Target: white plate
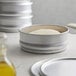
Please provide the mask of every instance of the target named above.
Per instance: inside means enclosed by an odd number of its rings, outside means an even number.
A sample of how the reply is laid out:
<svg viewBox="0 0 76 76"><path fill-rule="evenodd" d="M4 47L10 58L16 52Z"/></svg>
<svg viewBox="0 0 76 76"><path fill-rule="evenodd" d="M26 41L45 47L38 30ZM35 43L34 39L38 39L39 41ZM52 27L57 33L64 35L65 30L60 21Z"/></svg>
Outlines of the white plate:
<svg viewBox="0 0 76 76"><path fill-rule="evenodd" d="M51 60L47 62L44 63L41 67L41 69L43 76L76 76L76 58L60 58L62 59Z"/></svg>
<svg viewBox="0 0 76 76"><path fill-rule="evenodd" d="M32 5L31 7L32 3L33 2L23 3L25 2L19 3L21 2L17 3L11 3L13 2L9 3L10 2L7 3L6 1L5 3L1 3L0 6L0 11L7 12L18 12L25 11L32 10Z"/></svg>
<svg viewBox="0 0 76 76"><path fill-rule="evenodd" d="M26 25L16 26L18 27L12 26L10 24L10 28L8 24L7 26L5 25L0 25L0 31L5 32L12 33L19 32L20 29L24 27L31 26L33 24L24 24Z"/></svg>
<svg viewBox="0 0 76 76"><path fill-rule="evenodd" d="M41 70L40 69L43 63L45 63L48 59L44 60L43 60L35 63L31 68L31 70L32 76L40 76L41 74Z"/></svg>
<svg viewBox="0 0 76 76"><path fill-rule="evenodd" d="M3 28L1 29L6 28L20 28L20 29L24 27L31 26L33 24L31 23L26 23L28 24L18 25L1 25L0 23L0 28Z"/></svg>
<svg viewBox="0 0 76 76"><path fill-rule="evenodd" d="M28 24L32 24L32 16L24 17L6 17L2 16L4 17L0 17L0 25L4 25L5 27L5 25L8 26L6 25L11 26L19 26Z"/></svg>

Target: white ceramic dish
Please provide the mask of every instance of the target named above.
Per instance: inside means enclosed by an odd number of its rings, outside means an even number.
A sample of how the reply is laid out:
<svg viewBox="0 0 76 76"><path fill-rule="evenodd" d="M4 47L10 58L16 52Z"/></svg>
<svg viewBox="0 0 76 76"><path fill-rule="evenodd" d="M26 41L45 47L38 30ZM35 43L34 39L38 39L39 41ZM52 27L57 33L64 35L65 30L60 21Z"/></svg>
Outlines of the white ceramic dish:
<svg viewBox="0 0 76 76"><path fill-rule="evenodd" d="M22 26L28 24L26 25L31 24L32 24L32 16L24 17L8 17L2 16L4 17L0 17L0 25L5 26Z"/></svg>
<svg viewBox="0 0 76 76"><path fill-rule="evenodd" d="M60 58L62 59L58 59L50 60L44 63L41 67L41 71L43 75L41 76L76 76L76 70L75 72L76 68L76 58Z"/></svg>
<svg viewBox="0 0 76 76"><path fill-rule="evenodd" d="M5 32L12 33L19 32L19 28L20 29L24 27L31 26L33 24L30 23L28 24L27 24L19 26L7 26L9 25L5 26L7 25L3 26L5 25L0 25L0 31Z"/></svg>
<svg viewBox="0 0 76 76"><path fill-rule="evenodd" d="M20 40L26 43L35 44L36 45L38 44L43 45L47 45L52 44L55 43L53 44L58 43L63 43L65 41L66 42L67 41L68 33L69 32L68 28L64 26L50 25L31 25L33 26L22 28L20 31L20 38L21 36ZM57 30L61 32L60 34L52 35L41 35L31 34L29 33L35 30L39 30L37 29L52 29Z"/></svg>
<svg viewBox="0 0 76 76"><path fill-rule="evenodd" d="M32 23L29 23L27 24L15 26L16 25L12 26L14 25L0 25L0 28L20 28L20 29L24 27L27 27L32 25Z"/></svg>
<svg viewBox="0 0 76 76"><path fill-rule="evenodd" d="M41 76L41 68L42 64L46 62L48 59L47 59L45 60L44 60L37 62L36 63L32 65L31 70L31 75L34 76Z"/></svg>
<svg viewBox="0 0 76 76"><path fill-rule="evenodd" d="M3 12L16 12L27 11L32 9L32 5L31 7L32 3L33 2L25 2L27 3L23 2L19 3L21 2L2 2L4 3L0 2L0 11Z"/></svg>
<svg viewBox="0 0 76 76"><path fill-rule="evenodd" d="M63 51L66 47L68 38L68 32L69 32L67 27L63 26L51 25L36 25L38 26L34 25L36 26L33 25L25 28L22 28L20 31L20 41L24 43L24 46L23 44L21 45L24 49L26 52L25 48L26 49L30 52L37 53L55 53ZM48 29L53 29L57 30L61 32L60 34L52 35L42 35L30 34L30 32L36 30L41 29L45 29L43 28Z"/></svg>

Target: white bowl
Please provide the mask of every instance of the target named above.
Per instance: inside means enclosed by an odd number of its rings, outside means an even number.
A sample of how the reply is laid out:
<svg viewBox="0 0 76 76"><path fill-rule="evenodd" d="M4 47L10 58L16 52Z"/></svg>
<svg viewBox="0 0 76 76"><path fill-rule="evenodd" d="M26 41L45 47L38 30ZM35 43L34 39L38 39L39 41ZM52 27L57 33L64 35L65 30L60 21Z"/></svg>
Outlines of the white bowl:
<svg viewBox="0 0 76 76"><path fill-rule="evenodd" d="M64 26L50 25L33 25L35 26L31 26L23 28L20 30L20 43L22 43L23 41L24 45L25 46L21 45L24 49L31 50L32 50L32 53L34 49L34 54L36 52L37 53L39 53L41 50L41 53L44 53L43 51L45 51L45 53L57 53L55 52L63 51L66 47L68 39L67 40L69 30L68 29L68 28ZM60 34L50 35L45 35L31 34L30 32L37 30L39 29L52 29L56 30L60 32ZM37 52L35 51L37 50Z"/></svg>
<svg viewBox="0 0 76 76"><path fill-rule="evenodd" d="M0 17L0 25L5 26L20 26L28 24L32 24L32 16L27 16L29 17Z"/></svg>
<svg viewBox="0 0 76 76"><path fill-rule="evenodd" d="M17 2L19 3L15 2L13 3L11 2L0 2L0 11L3 12L19 12L26 11L30 10L31 12L32 6L31 8L32 2L25 2L27 3L21 2L23 3Z"/></svg>

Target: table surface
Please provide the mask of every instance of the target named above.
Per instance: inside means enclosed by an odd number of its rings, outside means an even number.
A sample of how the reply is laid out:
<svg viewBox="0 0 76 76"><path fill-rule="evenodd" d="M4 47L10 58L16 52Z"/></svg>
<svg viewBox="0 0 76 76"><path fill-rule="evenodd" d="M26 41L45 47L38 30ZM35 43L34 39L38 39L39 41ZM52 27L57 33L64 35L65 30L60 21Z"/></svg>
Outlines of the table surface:
<svg viewBox="0 0 76 76"><path fill-rule="evenodd" d="M48 55L40 54L34 54L21 51L19 43L19 37L20 39L19 34L20 33L7 33L8 38L7 41L7 49L8 47L7 54L8 58L13 62L16 68L17 74L17 76L30 76L30 75L29 71L31 66L36 62L44 59L51 58L49 59L64 57L76 57L76 34L69 34L68 40L69 40L68 46L66 51L62 52L63 53L51 54L46 54Z"/></svg>

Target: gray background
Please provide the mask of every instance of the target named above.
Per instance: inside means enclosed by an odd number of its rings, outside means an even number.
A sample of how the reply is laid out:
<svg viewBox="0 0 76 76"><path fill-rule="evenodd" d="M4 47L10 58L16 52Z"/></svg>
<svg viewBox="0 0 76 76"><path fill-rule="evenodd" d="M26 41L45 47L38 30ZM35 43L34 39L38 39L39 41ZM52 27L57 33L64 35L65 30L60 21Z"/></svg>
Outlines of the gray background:
<svg viewBox="0 0 76 76"><path fill-rule="evenodd" d="M34 14L33 20L33 24L58 24L65 25L69 23L75 23L76 21L76 0L32 0L33 2L33 8L32 6L33 12L33 16Z"/></svg>

